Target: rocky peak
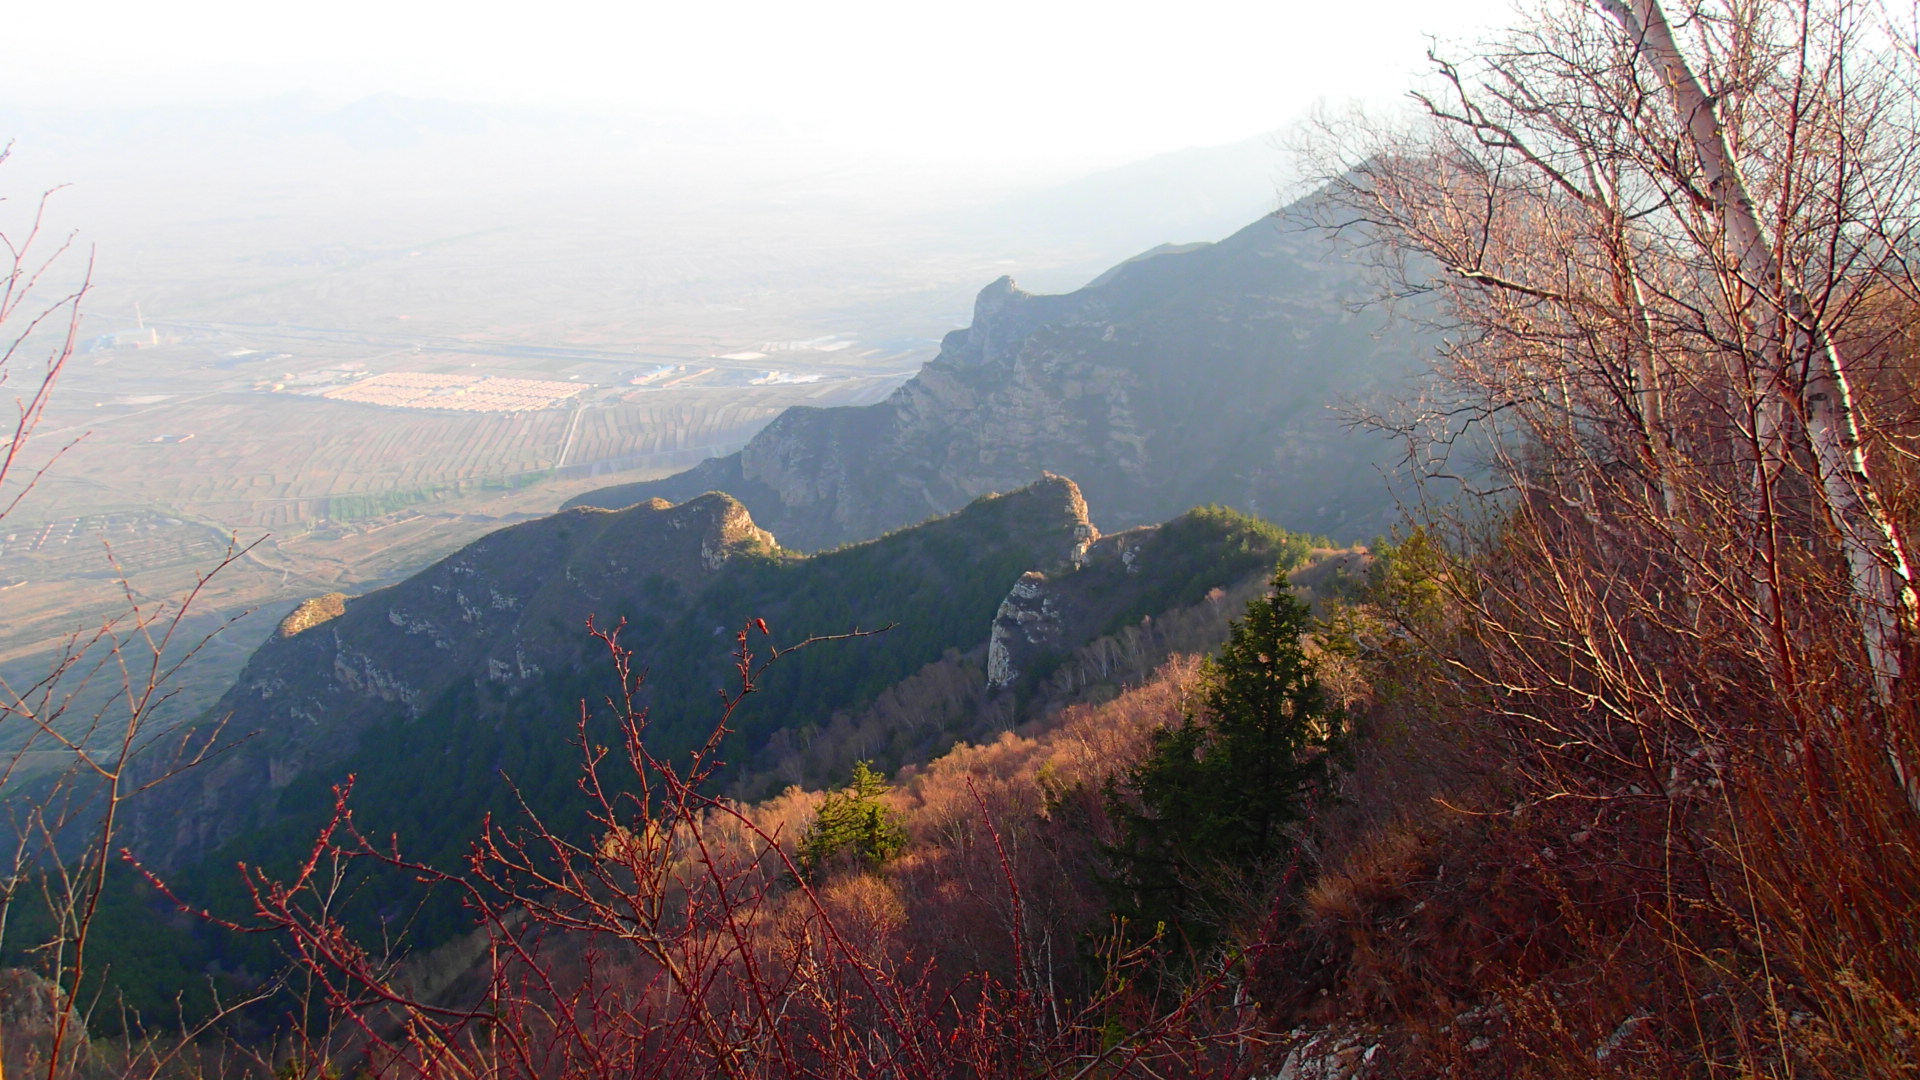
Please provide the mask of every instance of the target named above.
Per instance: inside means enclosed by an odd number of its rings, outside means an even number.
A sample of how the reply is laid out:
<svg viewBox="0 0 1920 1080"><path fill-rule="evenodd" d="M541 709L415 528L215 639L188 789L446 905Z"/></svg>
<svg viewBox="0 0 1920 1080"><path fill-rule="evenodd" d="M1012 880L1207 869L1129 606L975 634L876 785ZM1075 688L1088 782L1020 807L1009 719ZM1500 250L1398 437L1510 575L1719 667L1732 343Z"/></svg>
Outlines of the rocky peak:
<svg viewBox="0 0 1920 1080"><path fill-rule="evenodd" d="M977 324L983 320L990 320L999 315L1001 311L1016 303L1031 298L1030 294L1019 288L1011 276L1004 275L982 289L977 296L974 311L974 319Z"/></svg>
<svg viewBox="0 0 1920 1080"><path fill-rule="evenodd" d="M992 624L988 652L988 685L996 688L1010 684L1017 678L1016 655L1028 655L1055 646L1063 629L1061 614L1048 587L1049 572L1034 569L1023 574L1000 604ZM1049 568L1053 573L1066 573L1084 566L1100 534L1088 516L1087 505L1077 483L1049 472L1025 490L1063 520L1066 543L1058 566Z"/></svg>
<svg viewBox="0 0 1920 1080"><path fill-rule="evenodd" d="M709 571L717 570L733 555L744 549L771 548L777 546L773 535L755 524L745 506L727 494L711 492L679 506L655 510L666 515L668 524L674 530L691 530L700 536L700 558L702 566Z"/></svg>
<svg viewBox="0 0 1920 1080"><path fill-rule="evenodd" d="M958 365L1010 365L1018 354L1020 343L1031 330L1034 322L1034 296L1020 289L1010 276L1003 276L988 285L977 295L972 323L968 328L950 333L943 341L942 359Z"/></svg>
<svg viewBox="0 0 1920 1080"><path fill-rule="evenodd" d="M1078 485L1071 479L1051 473L1044 473L1040 479L1022 489L1020 493L1033 501L1042 516L1053 518L1063 540L1059 561L1062 568L1076 567L1084 562L1090 548L1101 535L1091 521L1086 501Z"/></svg>
<svg viewBox="0 0 1920 1080"><path fill-rule="evenodd" d="M673 580L686 587L697 587L702 580L742 551L771 549L777 546L774 536L757 525L744 505L726 493L708 492L675 505L657 498L611 514L590 509L569 512L551 520L562 523L569 580L582 581L645 566L652 572Z"/></svg>

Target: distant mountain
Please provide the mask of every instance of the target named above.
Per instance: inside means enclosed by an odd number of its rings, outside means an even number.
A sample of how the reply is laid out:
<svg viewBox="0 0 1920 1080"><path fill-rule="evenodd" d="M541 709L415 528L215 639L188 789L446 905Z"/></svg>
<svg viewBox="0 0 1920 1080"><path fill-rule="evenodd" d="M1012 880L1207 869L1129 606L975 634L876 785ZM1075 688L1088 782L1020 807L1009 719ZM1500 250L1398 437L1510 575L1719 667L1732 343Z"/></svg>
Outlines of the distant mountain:
<svg viewBox="0 0 1920 1080"><path fill-rule="evenodd" d="M1231 143L1175 150L1103 170L1067 182L1012 197L989 208L979 224L1018 237L1045 237L1055 241L1079 240L1109 251L1137 251L1165 242L1191 242L1225 235L1277 207L1276 191L1283 186L1283 158L1277 147L1278 133L1268 133Z"/></svg>
<svg viewBox="0 0 1920 1080"><path fill-rule="evenodd" d="M1382 531L1394 517L1394 500L1382 474L1398 457L1390 442L1347 428L1337 406L1389 389L1412 372L1431 344L1407 325L1352 306L1367 293L1355 249L1311 228L1303 207L1261 219L1219 243L1155 249L1122 264L1071 295L1035 296L1003 277L979 293L971 327L948 334L937 357L886 401L864 408L790 408L740 451L663 480L623 485L583 495L568 505L621 507L655 497L680 500L709 489L730 492L788 547L816 550L868 538L955 509L981 494L1018 487L1048 470L1076 477L1100 520L1123 526L1160 521L1197 504L1222 503L1296 529L1356 540Z"/></svg>

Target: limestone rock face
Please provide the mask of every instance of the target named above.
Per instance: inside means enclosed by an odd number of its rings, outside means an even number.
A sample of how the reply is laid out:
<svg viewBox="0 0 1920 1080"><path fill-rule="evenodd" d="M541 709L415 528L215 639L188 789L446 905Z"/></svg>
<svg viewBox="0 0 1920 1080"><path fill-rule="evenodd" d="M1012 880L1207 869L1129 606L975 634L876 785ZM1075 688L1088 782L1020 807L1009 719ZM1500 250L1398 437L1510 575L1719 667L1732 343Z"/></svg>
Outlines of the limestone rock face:
<svg viewBox="0 0 1920 1080"><path fill-rule="evenodd" d="M1010 684L1021 674L1014 664L1015 652L1025 653L1050 648L1059 642L1063 630L1061 612L1047 589L1047 575L1038 571L1030 571L1023 575L1000 606L993 623L988 649L987 681L990 688L999 688Z"/></svg>
<svg viewBox="0 0 1920 1080"><path fill-rule="evenodd" d="M0 968L0 1037L4 1038L5 1063L24 1076L30 1055L22 1052L30 1046L39 1052L43 1061L52 1035L59 1021L63 997L61 987L42 975L28 968ZM69 1024L78 1023L78 1032L69 1031L69 1036L84 1044L87 1038L84 1018L76 1012Z"/></svg>
<svg viewBox="0 0 1920 1080"><path fill-rule="evenodd" d="M1159 526L1144 526L1105 536L1092 534L1057 565L1023 574L1005 595L994 618L988 645L986 679L989 690L1007 687L1094 638L1114 633L1150 612L1133 613L1143 595L1157 596L1143 607L1160 611L1172 604L1172 594L1161 592L1167 582L1192 578L1197 567L1213 568L1226 563L1219 551L1205 551L1224 545L1219 536L1195 525L1196 512ZM1253 558L1243 569L1264 576L1272 567ZM1213 583L1224 587L1237 583L1228 576L1217 576Z"/></svg>
<svg viewBox="0 0 1920 1080"><path fill-rule="evenodd" d="M574 503L618 508L655 496L680 498L708 488L732 493L791 546L807 551L861 540L952 510L987 492L1013 489L1051 471L1075 477L1103 522L1121 527L1165 520L1198 504L1223 503L1299 530L1359 538L1381 530L1393 515L1393 497L1380 474L1398 458L1395 446L1345 426L1341 408L1387 391L1416 368L1430 345L1406 326L1353 310L1369 292L1354 253L1307 227L1304 210L1266 218L1219 243L1159 249L1123 264L1074 294L1031 295L1003 277L981 290L970 327L948 334L937 357L884 402L862 408L789 408L737 454L708 461L677 477L591 492Z"/></svg>

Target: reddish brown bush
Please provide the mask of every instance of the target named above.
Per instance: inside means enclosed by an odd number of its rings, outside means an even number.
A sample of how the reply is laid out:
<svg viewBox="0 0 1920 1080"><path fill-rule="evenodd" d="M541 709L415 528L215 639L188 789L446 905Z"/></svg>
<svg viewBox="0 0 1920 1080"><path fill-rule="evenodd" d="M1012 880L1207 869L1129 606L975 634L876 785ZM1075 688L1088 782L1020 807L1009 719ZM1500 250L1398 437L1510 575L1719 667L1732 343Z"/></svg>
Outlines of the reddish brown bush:
<svg viewBox="0 0 1920 1080"><path fill-rule="evenodd" d="M1048 735L964 749L910 778L900 798L916 852L877 874L852 868L811 885L797 874L785 846L815 802L798 791L752 809L704 793L726 725L681 769L647 751L645 712L618 701L626 741L620 753L590 747L582 776L597 836L590 844L567 840L530 821L516 828L488 822L463 873L444 872L407 861L397 842L377 842L357 832L344 787L334 821L291 881L251 876L257 921L248 930L279 934L318 988L332 1025L298 1052L302 1060L358 1061L378 1076L941 1076L1226 1075L1251 1065L1260 1040L1219 973L1167 1001L1141 997L1128 978L1144 957L1090 941L1091 974L1062 987L1059 973L1076 971L1068 938L1084 913L1062 898L1060 851L1041 838L1066 797L1047 785L1096 780L1103 756L1118 752L1151 723L1179 696L1182 666L1126 704L1076 714ZM407 969L348 935L336 909L339 867L368 859L461 892L477 919L480 963L466 993L424 994ZM749 646L752 627L738 635L739 686L727 709L753 690L762 667ZM625 652L602 634L626 687L637 688Z"/></svg>

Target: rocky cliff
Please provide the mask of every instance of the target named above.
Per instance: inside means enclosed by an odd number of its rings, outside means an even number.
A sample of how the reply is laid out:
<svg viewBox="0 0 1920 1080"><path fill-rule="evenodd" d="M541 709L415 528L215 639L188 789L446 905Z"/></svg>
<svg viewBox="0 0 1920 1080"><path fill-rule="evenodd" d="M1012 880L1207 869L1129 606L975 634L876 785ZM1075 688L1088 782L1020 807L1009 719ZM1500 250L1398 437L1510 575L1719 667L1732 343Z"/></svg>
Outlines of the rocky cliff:
<svg viewBox="0 0 1920 1080"><path fill-rule="evenodd" d="M1005 687L1043 675L1075 648L1204 597L1210 589L1241 585L1249 576L1264 583L1279 565L1291 571L1309 558L1309 540L1215 509L1198 509L1159 526L1143 526L1095 538L1069 565L1028 571L1016 581L994 614L986 657L986 682L991 689Z"/></svg>
<svg viewBox="0 0 1920 1080"><path fill-rule="evenodd" d="M590 492L574 504L613 507L712 490L731 492L791 547L813 550L871 537L955 508L982 494L1017 487L1049 470L1075 477L1100 520L1118 528L1161 521L1197 504L1225 504L1293 528L1348 538L1371 536L1391 521L1393 501L1381 474L1397 455L1388 442L1347 428L1337 407L1389 388L1414 370L1428 345L1405 326L1351 306L1367 293L1353 250L1307 227L1303 210L1266 217L1220 243L1157 249L1115 268L1076 293L1032 296L1004 277L980 292L971 326L948 335L937 358L884 402L863 408L788 409L737 454L710 460L676 477Z"/></svg>

